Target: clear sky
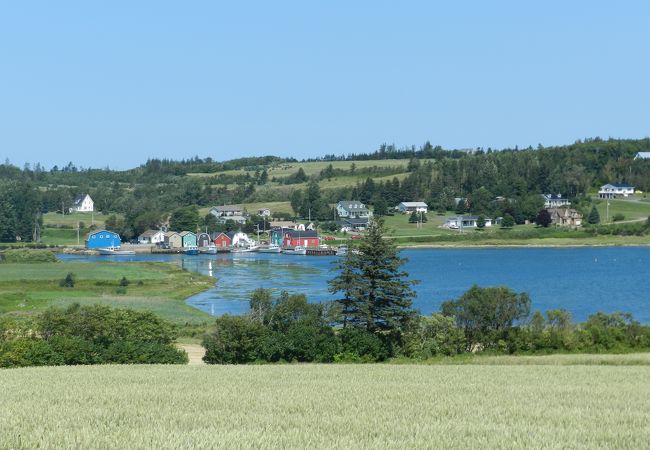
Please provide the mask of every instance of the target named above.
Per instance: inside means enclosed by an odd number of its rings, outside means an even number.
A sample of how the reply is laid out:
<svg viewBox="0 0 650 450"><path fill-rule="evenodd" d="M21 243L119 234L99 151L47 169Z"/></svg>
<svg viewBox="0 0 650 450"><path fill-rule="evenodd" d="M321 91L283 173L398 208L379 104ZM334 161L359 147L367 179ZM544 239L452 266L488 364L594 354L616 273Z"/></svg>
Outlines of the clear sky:
<svg viewBox="0 0 650 450"><path fill-rule="evenodd" d="M124 168L137 166L150 157L187 158L195 155L223 160L243 156L270 154L300 158L374 150L383 142L404 146L421 144L428 140L445 148L504 147L564 144L589 136L642 138L650 134L650 3L619 1L493 1L329 1L261 2L173 1L26 1L0 3L0 157L16 164L42 162L47 168L70 161L82 166Z"/></svg>

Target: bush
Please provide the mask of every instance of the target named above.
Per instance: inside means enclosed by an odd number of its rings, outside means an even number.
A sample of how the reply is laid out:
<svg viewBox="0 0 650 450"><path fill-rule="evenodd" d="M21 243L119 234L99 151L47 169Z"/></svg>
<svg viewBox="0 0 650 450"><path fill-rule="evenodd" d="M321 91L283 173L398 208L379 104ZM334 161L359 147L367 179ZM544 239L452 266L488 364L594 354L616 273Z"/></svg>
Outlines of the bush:
<svg viewBox="0 0 650 450"><path fill-rule="evenodd" d="M113 309L97 305L81 307L77 304L65 309L49 309L40 315L33 326L37 329L36 337L26 337L24 333L18 333L18 337L12 337L3 332L4 339L0 341L0 367L12 367L42 365L71 365L117 363L122 364L147 363L166 364L181 364L187 362L187 355L182 351L175 348L172 342L175 337L173 324L161 319L149 312L141 312L125 309Z"/></svg>
<svg viewBox="0 0 650 450"><path fill-rule="evenodd" d="M59 282L59 286L61 287L72 288L75 286L75 281L73 272L69 272L63 280L62 278Z"/></svg>
<svg viewBox="0 0 650 450"><path fill-rule="evenodd" d="M625 218L624 214L618 213L613 216L613 220L614 222L623 221Z"/></svg>
<svg viewBox="0 0 650 450"><path fill-rule="evenodd" d="M119 285L122 287L127 287L129 285L129 281L124 275L120 281Z"/></svg>
<svg viewBox="0 0 650 450"><path fill-rule="evenodd" d="M243 364L261 360L263 339L266 333L265 328L259 323L254 321L248 317L225 315L217 318L214 330L208 335L204 337L202 344L206 348L206 353L203 359L206 363L217 364Z"/></svg>
<svg viewBox="0 0 650 450"><path fill-rule="evenodd" d="M125 295L127 294L127 290L126 287L123 287L121 286L117 288L115 292L118 295Z"/></svg>
<svg viewBox="0 0 650 450"><path fill-rule="evenodd" d="M374 362L386 360L390 355L390 351L383 341L375 334L364 330L351 328L345 328L340 331L338 335L341 343L341 352L336 359L340 361L343 360L356 359L361 361Z"/></svg>

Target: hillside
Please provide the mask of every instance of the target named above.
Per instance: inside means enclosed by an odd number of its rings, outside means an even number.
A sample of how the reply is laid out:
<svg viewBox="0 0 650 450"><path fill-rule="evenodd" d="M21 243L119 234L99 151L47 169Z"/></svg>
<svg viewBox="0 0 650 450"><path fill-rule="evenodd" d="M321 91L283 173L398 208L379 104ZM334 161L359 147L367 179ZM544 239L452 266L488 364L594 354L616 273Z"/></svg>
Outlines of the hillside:
<svg viewBox="0 0 650 450"><path fill-rule="evenodd" d="M301 448L579 448L644 448L650 438L650 366L529 365L507 365L445 365L441 366L355 365L192 366L178 367L153 366L47 367L0 371L0 381L3 386L3 406L0 410L0 448Z"/></svg>

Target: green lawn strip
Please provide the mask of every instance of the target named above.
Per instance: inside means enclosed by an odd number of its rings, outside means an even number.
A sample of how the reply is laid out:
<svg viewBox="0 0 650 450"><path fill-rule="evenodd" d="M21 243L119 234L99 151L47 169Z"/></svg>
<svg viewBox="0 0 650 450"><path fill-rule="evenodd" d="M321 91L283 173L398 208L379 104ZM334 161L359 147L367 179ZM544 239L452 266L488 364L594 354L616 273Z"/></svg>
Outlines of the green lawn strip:
<svg viewBox="0 0 650 450"><path fill-rule="evenodd" d="M172 265L161 263L123 263L99 262L93 263L4 264L0 265L0 314L8 314L16 316L30 316L51 306L64 307L73 303L88 304L102 304L114 307L126 307L152 311L162 317L180 324L191 323L203 323L211 317L207 314L184 303L185 299L214 285L214 278L180 270ZM75 273L76 282L74 288L59 287L59 281L69 272ZM120 288L120 280L125 277L130 281L125 290Z"/></svg>
<svg viewBox="0 0 650 450"><path fill-rule="evenodd" d="M497 365L501 366L514 365L533 365L556 366L587 365L632 366L640 365L645 366L650 365L650 352L642 353L606 354L561 354L539 355L500 355L478 354L463 354L455 356L442 356L420 361L407 358L397 358L390 361L391 364L413 364L438 365Z"/></svg>

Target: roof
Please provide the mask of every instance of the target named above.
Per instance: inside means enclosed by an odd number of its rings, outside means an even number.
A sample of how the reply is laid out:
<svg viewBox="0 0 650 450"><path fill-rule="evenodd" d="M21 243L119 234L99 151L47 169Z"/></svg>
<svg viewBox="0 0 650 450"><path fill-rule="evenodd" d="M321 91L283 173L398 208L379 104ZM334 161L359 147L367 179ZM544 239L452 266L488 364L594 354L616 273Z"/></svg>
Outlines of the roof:
<svg viewBox="0 0 650 450"><path fill-rule="evenodd" d="M283 230L283 234L286 236L287 235L291 237L306 238L317 238L318 236L317 232L314 230L295 230L292 229L288 230Z"/></svg>
<svg viewBox="0 0 650 450"><path fill-rule="evenodd" d="M600 188L602 188L606 186L612 186L618 188L632 188L634 187L630 185L625 183L607 183Z"/></svg>
<svg viewBox="0 0 650 450"><path fill-rule="evenodd" d="M272 221L268 223L270 227L285 228L294 228L298 225L294 222L290 221Z"/></svg>
<svg viewBox="0 0 650 450"><path fill-rule="evenodd" d="M218 237L222 235L227 237L228 239L232 239L227 233L221 232L215 232L210 235L210 236L212 240L214 240L218 238Z"/></svg>
<svg viewBox="0 0 650 450"><path fill-rule="evenodd" d="M337 206L341 207L342 208L347 211L368 211L367 207L362 203L359 201L339 201Z"/></svg>
<svg viewBox="0 0 650 450"><path fill-rule="evenodd" d="M635 157L635 159L650 159L650 152L638 152Z"/></svg>
<svg viewBox="0 0 650 450"><path fill-rule="evenodd" d="M230 212L243 211L244 208L242 206L232 205L225 205L221 206L216 206L211 209L223 212Z"/></svg>
<svg viewBox="0 0 650 450"><path fill-rule="evenodd" d="M462 216L454 217L447 219L448 221L453 220L474 220L474 221L478 220L479 216L473 215L471 216ZM492 220L490 217L484 216L484 218L487 222L487 220Z"/></svg>
<svg viewBox="0 0 650 450"><path fill-rule="evenodd" d="M84 194L86 193L77 195L73 201L73 205L76 206L80 205L88 194Z"/></svg>
<svg viewBox="0 0 650 450"><path fill-rule="evenodd" d="M176 234L178 234L177 232L173 231L168 231L164 233L165 238L166 237L170 237Z"/></svg>
<svg viewBox="0 0 650 450"><path fill-rule="evenodd" d="M428 208L428 207L427 203L423 202L401 202L400 205L404 205L406 207L421 207Z"/></svg>
<svg viewBox="0 0 650 450"><path fill-rule="evenodd" d="M179 233L178 234L182 237L184 237L188 235L194 235L196 234L189 231L183 231Z"/></svg>
<svg viewBox="0 0 650 450"><path fill-rule="evenodd" d="M96 230L88 233L86 236L87 237L97 234L102 233L110 233L119 237L119 234L115 232L110 231L105 229L100 229L102 230Z"/></svg>
<svg viewBox="0 0 650 450"><path fill-rule="evenodd" d="M569 200L565 197L562 197L562 194L543 194L544 198L545 198L549 200Z"/></svg>
<svg viewBox="0 0 650 450"><path fill-rule="evenodd" d="M370 222L368 218L344 218L340 221L353 225L366 225Z"/></svg>
<svg viewBox="0 0 650 450"><path fill-rule="evenodd" d="M147 230L140 234L140 237L152 237L163 232L160 230Z"/></svg>

